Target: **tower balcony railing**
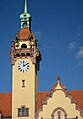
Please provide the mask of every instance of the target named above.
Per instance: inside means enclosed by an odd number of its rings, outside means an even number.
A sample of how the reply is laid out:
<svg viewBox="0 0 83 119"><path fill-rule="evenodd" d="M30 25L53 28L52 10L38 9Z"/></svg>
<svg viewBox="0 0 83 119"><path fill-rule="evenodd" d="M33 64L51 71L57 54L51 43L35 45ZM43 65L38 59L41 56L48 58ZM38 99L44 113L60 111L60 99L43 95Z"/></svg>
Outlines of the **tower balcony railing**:
<svg viewBox="0 0 83 119"><path fill-rule="evenodd" d="M21 48L19 49L15 49L14 52L14 57L19 57L28 56L32 56L34 51L34 48Z"/></svg>

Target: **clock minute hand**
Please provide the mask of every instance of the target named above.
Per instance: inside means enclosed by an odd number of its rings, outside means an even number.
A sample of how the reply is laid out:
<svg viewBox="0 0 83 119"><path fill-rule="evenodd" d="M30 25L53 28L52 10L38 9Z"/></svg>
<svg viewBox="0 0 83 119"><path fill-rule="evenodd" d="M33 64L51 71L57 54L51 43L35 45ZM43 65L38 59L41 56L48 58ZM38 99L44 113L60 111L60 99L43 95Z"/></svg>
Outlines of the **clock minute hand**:
<svg viewBox="0 0 83 119"><path fill-rule="evenodd" d="M23 65L24 68L28 63L24 64Z"/></svg>

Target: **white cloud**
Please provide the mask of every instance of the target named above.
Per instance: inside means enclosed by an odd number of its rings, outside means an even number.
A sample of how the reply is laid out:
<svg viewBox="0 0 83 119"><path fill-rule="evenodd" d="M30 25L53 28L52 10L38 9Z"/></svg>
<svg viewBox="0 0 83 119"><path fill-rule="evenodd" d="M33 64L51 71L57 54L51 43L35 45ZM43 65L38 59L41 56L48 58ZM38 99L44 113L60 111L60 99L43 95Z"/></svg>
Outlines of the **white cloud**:
<svg viewBox="0 0 83 119"><path fill-rule="evenodd" d="M75 49L77 47L77 43L74 41L72 41L69 45L69 49Z"/></svg>
<svg viewBox="0 0 83 119"><path fill-rule="evenodd" d="M83 59L83 46L81 46L79 51L78 52L76 56L78 57L76 58Z"/></svg>
<svg viewBox="0 0 83 119"><path fill-rule="evenodd" d="M69 49L73 49L78 50L75 56L76 56L77 59L78 57L78 64L79 66L83 66L83 46L82 44L79 48L79 46L75 41L71 41L73 42L70 42L69 47Z"/></svg>
<svg viewBox="0 0 83 119"><path fill-rule="evenodd" d="M83 63L81 59L78 64L79 66L82 65L83 65Z"/></svg>
<svg viewBox="0 0 83 119"><path fill-rule="evenodd" d="M79 33L75 36L80 37L82 37L83 35L83 33Z"/></svg>
<svg viewBox="0 0 83 119"><path fill-rule="evenodd" d="M83 26L82 25L78 25L78 29L83 29Z"/></svg>

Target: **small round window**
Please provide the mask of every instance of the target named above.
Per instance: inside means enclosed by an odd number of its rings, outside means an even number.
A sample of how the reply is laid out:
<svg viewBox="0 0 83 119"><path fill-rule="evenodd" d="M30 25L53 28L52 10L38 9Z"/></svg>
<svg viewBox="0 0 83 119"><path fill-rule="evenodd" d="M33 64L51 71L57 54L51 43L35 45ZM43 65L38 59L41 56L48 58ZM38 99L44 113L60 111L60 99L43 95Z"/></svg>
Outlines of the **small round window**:
<svg viewBox="0 0 83 119"><path fill-rule="evenodd" d="M26 44L22 44L21 47L22 48L27 48L27 45Z"/></svg>

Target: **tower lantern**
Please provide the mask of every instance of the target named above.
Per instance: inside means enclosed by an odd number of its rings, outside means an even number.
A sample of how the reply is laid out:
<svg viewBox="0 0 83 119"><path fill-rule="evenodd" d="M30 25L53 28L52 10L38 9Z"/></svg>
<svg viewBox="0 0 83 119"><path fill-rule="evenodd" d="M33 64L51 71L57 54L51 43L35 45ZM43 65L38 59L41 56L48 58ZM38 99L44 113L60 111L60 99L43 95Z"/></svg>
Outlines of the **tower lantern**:
<svg viewBox="0 0 83 119"><path fill-rule="evenodd" d="M27 0L25 0L24 13L20 15L21 23L21 28L30 28L31 22L31 17L29 13L28 14L27 5Z"/></svg>

